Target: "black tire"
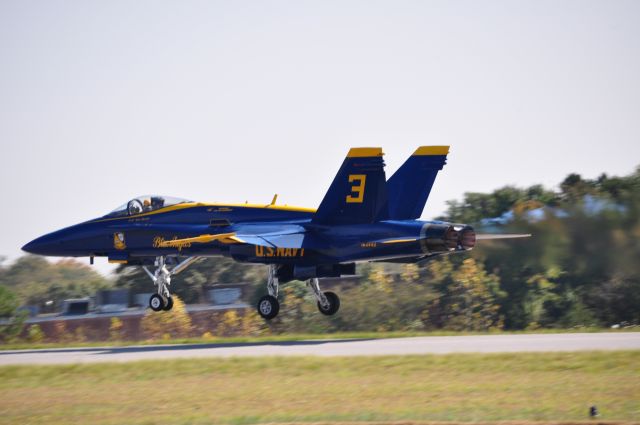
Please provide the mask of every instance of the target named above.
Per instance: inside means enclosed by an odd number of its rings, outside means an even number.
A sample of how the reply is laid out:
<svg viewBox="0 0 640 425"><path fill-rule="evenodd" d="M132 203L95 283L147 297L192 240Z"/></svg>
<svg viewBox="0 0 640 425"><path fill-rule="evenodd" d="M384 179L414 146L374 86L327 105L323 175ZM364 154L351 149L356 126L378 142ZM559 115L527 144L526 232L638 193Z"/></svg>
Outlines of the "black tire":
<svg viewBox="0 0 640 425"><path fill-rule="evenodd" d="M169 296L166 301L165 305L162 310L165 311L170 311L172 308L174 304L173 300L171 296Z"/></svg>
<svg viewBox="0 0 640 425"><path fill-rule="evenodd" d="M278 299L270 295L262 296L257 305L257 310L261 317L266 320L270 320L276 317L279 312L279 304Z"/></svg>
<svg viewBox="0 0 640 425"><path fill-rule="evenodd" d="M321 304L318 301L318 308L321 313L328 316L334 315L339 309L340 305L340 300L337 294L332 292L328 291L323 293L330 305L326 308L323 308Z"/></svg>
<svg viewBox="0 0 640 425"><path fill-rule="evenodd" d="M165 306L165 302L163 298L159 295L158 294L154 294L150 297L149 302L149 307L154 311L158 312L162 310Z"/></svg>

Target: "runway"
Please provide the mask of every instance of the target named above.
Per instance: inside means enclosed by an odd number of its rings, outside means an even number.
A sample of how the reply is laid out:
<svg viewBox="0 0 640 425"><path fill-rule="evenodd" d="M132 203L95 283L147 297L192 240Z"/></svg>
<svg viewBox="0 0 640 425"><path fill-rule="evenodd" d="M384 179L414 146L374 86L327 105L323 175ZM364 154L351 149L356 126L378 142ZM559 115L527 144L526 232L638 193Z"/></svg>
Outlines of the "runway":
<svg viewBox="0 0 640 425"><path fill-rule="evenodd" d="M182 358L199 358L265 356L364 356L468 353L558 352L565 351L614 350L640 350L640 332L613 332L605 333L531 334L471 336L447 336L377 339L312 340L258 343L221 343L203 344L72 348L29 350L14 350L0 351L0 366L22 364L64 364L110 362L126 362L144 360L160 360Z"/></svg>

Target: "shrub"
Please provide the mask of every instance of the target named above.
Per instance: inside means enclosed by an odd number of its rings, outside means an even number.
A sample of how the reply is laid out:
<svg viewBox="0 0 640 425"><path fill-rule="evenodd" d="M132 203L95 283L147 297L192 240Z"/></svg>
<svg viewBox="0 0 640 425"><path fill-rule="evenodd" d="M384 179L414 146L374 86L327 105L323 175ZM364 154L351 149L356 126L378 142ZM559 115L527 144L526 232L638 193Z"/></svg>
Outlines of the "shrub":
<svg viewBox="0 0 640 425"><path fill-rule="evenodd" d="M27 333L27 338L29 342L35 343L39 343L43 341L45 337L45 335L40 326L36 324L29 326Z"/></svg>
<svg viewBox="0 0 640 425"><path fill-rule="evenodd" d="M112 317L110 320L109 332L109 336L110 340L115 341L116 341L120 340L122 336L123 324L122 320L116 317Z"/></svg>
<svg viewBox="0 0 640 425"><path fill-rule="evenodd" d="M145 314L141 322L141 329L144 336L149 339L157 339L180 338L188 337L192 330L192 325L190 316L186 311L185 306L181 299L177 296L173 294L173 306L172 310L168 311L155 312L149 309Z"/></svg>

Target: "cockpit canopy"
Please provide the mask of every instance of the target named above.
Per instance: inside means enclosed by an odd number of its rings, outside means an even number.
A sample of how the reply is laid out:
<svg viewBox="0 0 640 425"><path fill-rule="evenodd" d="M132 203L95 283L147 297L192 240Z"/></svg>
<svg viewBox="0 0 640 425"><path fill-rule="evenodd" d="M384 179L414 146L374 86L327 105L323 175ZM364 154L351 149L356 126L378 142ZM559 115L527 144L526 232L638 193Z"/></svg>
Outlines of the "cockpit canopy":
<svg viewBox="0 0 640 425"><path fill-rule="evenodd" d="M172 197L153 195L144 195L135 198L120 206L107 215L109 217L116 217L136 215L138 214L150 212L162 208L174 205L193 202L185 199Z"/></svg>

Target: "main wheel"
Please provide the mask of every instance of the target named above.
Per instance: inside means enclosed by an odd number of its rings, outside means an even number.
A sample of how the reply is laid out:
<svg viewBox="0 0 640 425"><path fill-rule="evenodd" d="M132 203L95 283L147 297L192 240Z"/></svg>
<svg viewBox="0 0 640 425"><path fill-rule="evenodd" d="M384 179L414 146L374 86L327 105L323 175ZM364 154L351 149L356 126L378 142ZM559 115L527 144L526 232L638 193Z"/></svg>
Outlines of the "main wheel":
<svg viewBox="0 0 640 425"><path fill-rule="evenodd" d="M279 304L278 299L270 295L266 295L261 298L258 303L257 308L258 312L260 316L267 320L272 319L276 317L279 311Z"/></svg>
<svg viewBox="0 0 640 425"><path fill-rule="evenodd" d="M170 311L172 308L174 304L173 300L171 296L170 295L167 299L165 304L162 310L166 311Z"/></svg>
<svg viewBox="0 0 640 425"><path fill-rule="evenodd" d="M318 308L321 313L328 316L333 315L339 310L340 304L340 300L337 294L332 292L328 291L324 293L324 297L325 296L329 304L325 309L318 301Z"/></svg>
<svg viewBox="0 0 640 425"><path fill-rule="evenodd" d="M149 302L149 306L152 310L157 312L162 310L165 306L165 302L163 298L158 294L153 294L150 298Z"/></svg>

